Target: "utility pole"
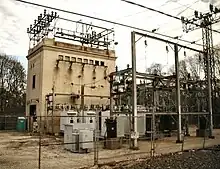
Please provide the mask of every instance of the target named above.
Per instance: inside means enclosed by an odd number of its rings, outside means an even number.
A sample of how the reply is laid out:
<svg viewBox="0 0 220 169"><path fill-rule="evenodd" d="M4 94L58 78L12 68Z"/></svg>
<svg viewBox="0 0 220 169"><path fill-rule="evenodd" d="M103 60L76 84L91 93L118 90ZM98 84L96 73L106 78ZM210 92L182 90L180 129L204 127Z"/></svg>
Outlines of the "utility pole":
<svg viewBox="0 0 220 169"><path fill-rule="evenodd" d="M178 115L178 131L176 143L182 143L182 130L181 119L182 121L181 112L181 107L180 92L180 88L179 73L179 62L178 51L179 53L178 49L178 45L176 44L174 44L175 60L175 64L176 80L176 107Z"/></svg>
<svg viewBox="0 0 220 169"><path fill-rule="evenodd" d="M133 30L131 33L131 43L132 59L132 109L133 115L132 113L133 117L133 148L136 149L138 148L138 144L137 140L138 136L137 129L137 93L136 76L136 56L135 33Z"/></svg>

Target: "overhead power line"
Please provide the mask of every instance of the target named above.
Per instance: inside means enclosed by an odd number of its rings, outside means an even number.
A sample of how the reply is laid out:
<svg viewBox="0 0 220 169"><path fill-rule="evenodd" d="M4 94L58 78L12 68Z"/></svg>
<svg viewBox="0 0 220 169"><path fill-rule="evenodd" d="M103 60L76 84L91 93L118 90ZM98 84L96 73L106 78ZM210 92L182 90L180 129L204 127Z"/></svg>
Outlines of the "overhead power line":
<svg viewBox="0 0 220 169"><path fill-rule="evenodd" d="M143 13L149 12L150 11L145 9L144 11L141 11L133 14L127 15L117 19L115 20L119 20L124 18L133 16L138 14ZM161 5L160 5L155 8L159 8L159 9L169 4L171 1L167 0L166 2ZM169 10L173 10L171 11L176 10L182 8L183 8L183 4L182 6L176 7L172 9ZM146 19L147 18L151 18L154 16L150 15L148 15L144 18ZM186 6L188 5L192 5L190 4L186 4ZM196 0L199 1L201 0Z"/></svg>
<svg viewBox="0 0 220 169"><path fill-rule="evenodd" d="M146 8L144 11L142 11L128 15L121 17L115 20L119 20L124 18L131 17L138 14L147 12ZM159 6L156 7L159 8L160 8L168 4L169 1L166 1L166 2ZM149 17L153 17L151 16L146 16Z"/></svg>
<svg viewBox="0 0 220 169"><path fill-rule="evenodd" d="M193 5L201 1L202 0L197 0L193 2L189 5L191 6L189 6L186 4L182 4L177 1L173 1L173 3L180 4L178 5L184 6L188 9L190 9L194 11L196 10L192 8Z"/></svg>
<svg viewBox="0 0 220 169"><path fill-rule="evenodd" d="M168 36L170 35L165 35L160 33L154 32L144 29L133 26L120 23L114 21L110 21L105 19L100 18L87 15L79 13L66 10L58 8L48 6L39 4L26 1L22 0L14 0L16 1L27 4L40 7L49 9L58 11L71 14L80 16L92 19L97 20L104 22L110 23L116 25L118 25L124 27L130 28L132 29L141 31L156 35L165 37L170 39L177 40L176 38L177 37ZM194 43L193 44L199 46L204 46L201 44L195 43L194 42L182 39L178 39L178 40L186 43L190 44Z"/></svg>
<svg viewBox="0 0 220 169"><path fill-rule="evenodd" d="M159 13L166 16L171 17L175 19L178 19L179 21L179 18L175 16L171 15L161 11L148 7L137 3L126 0L120 0L122 1L133 5L138 6L142 8L149 9L147 10L153 11L157 13Z"/></svg>
<svg viewBox="0 0 220 169"><path fill-rule="evenodd" d="M178 16L188 9L194 4L200 1L201 0L196 0L195 2L184 5L183 5L179 3L178 4L182 5L180 6L169 10L169 11L173 10L172 11L182 8L185 8L179 12L178 12L176 16ZM159 29L163 26L171 23L170 22L170 21L159 25L158 24L156 28L157 30ZM172 1L167 0L164 4L161 5L156 7L156 8L160 8L171 2ZM137 13L125 16L126 17L134 16L134 15L148 11L149 13L149 10L145 9L146 10ZM145 20L148 18L152 18L153 16L154 15L150 15L146 17L145 16ZM195 16L194 15L194 14L190 16L191 17ZM176 1L175 3L177 3ZM116 20L118 20L117 18ZM162 33L164 33L163 31ZM182 29L182 26L181 27Z"/></svg>
<svg viewBox="0 0 220 169"><path fill-rule="evenodd" d="M192 3L193 4L188 5L184 5L177 2L174 2L180 5L187 7L186 8L180 12L179 12L177 16L181 14L187 10L189 9L194 10L194 9L190 7L192 6L200 1L201 0L197 0Z"/></svg>
<svg viewBox="0 0 220 169"><path fill-rule="evenodd" d="M161 14L167 16L181 21L181 18L176 16L174 16L170 14L168 14L164 12L151 8L137 3L126 0L120 0L122 1L136 6L140 6L139 7L147 9ZM220 33L220 32L216 30L211 30L216 33ZM201 26L195 23L190 23L196 25L197 26Z"/></svg>
<svg viewBox="0 0 220 169"><path fill-rule="evenodd" d="M183 5L182 4L178 3L179 4L183 6L179 7L178 6L178 10L180 8L187 7L182 10L183 11L177 12L179 13L175 16L178 16L184 12L188 9L194 4L200 1L201 0L197 0L194 2L189 4ZM164 23L157 26L156 29L158 30L163 26L171 23L169 22L171 21ZM173 29L169 30L168 31L168 32L173 31L181 28L179 28L180 27L176 28ZM160 32L162 33L166 33L166 31L162 31L164 32ZM189 17L191 17L195 16L193 15L191 16ZM182 30L182 25L181 27ZM178 2L174 2L176 3ZM171 10L173 10L172 8Z"/></svg>

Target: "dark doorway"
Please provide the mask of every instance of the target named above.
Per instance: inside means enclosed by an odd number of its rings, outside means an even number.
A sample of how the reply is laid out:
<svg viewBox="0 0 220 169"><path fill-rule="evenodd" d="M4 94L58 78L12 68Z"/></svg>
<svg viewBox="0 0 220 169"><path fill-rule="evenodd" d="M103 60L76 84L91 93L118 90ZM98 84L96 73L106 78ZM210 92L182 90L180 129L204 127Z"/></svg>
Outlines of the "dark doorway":
<svg viewBox="0 0 220 169"><path fill-rule="evenodd" d="M148 116L146 116L146 131L151 131L152 129L151 130L152 123L151 125L152 121L151 120L152 118Z"/></svg>
<svg viewBox="0 0 220 169"><path fill-rule="evenodd" d="M30 116L36 116L36 105L30 105Z"/></svg>
<svg viewBox="0 0 220 169"><path fill-rule="evenodd" d="M36 105L30 105L30 113L29 111L30 117L33 117L33 121L34 123L37 119L36 115L37 117L36 112Z"/></svg>
<svg viewBox="0 0 220 169"><path fill-rule="evenodd" d="M28 127L27 127L29 131L32 131L33 129L33 123L37 121L37 120L36 105L30 105L29 107L29 111L28 124L27 123Z"/></svg>
<svg viewBox="0 0 220 169"><path fill-rule="evenodd" d="M146 127L145 125L146 129L145 133L146 137L150 137L151 136L152 124L152 117L148 116L146 116Z"/></svg>

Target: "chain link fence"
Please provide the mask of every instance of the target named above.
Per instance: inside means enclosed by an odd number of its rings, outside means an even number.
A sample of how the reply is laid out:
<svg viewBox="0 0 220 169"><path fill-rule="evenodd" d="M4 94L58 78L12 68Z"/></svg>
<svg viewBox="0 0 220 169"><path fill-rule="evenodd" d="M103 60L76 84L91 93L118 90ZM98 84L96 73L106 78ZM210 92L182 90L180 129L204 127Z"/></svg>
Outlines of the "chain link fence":
<svg viewBox="0 0 220 169"><path fill-rule="evenodd" d="M134 150L132 147L133 140L130 135L132 131L131 124L132 120L130 115L117 115L116 121L109 122L106 127L105 119L110 117L97 116L84 116L86 123L82 124L81 121L82 117L60 116L48 117L40 116L30 120L33 117L25 117L27 123L22 127L24 127L22 131L20 125L19 132L7 132L4 130L17 130L20 124L17 116L0 117L0 124L1 128L0 135L1 148L5 153L0 154L0 161L7 161L11 154L12 157L10 165L18 168L24 166L27 168L58 168L62 167L69 168L81 168L90 167L96 165L100 166L105 165L114 165L115 163L129 161L139 159L153 158L158 155L192 150L209 148L220 143L220 129L214 129L213 134L216 139L210 139L207 130L197 138L199 124L197 124L196 117L190 118L187 123L188 127L183 121L182 136L182 142L177 144L176 142L178 134L175 119L173 121L165 118L156 118L154 130L149 116L139 116L137 129L139 134L138 143L138 149ZM26 163L19 161L19 165L15 165L18 158L26 159ZM30 132L26 131L30 128L35 125L35 129ZM67 119L68 125L62 124L62 120L64 120ZM2 168L7 169L7 165L3 163ZM64 126L63 130L61 131L60 125ZM208 128L208 120L205 127Z"/></svg>

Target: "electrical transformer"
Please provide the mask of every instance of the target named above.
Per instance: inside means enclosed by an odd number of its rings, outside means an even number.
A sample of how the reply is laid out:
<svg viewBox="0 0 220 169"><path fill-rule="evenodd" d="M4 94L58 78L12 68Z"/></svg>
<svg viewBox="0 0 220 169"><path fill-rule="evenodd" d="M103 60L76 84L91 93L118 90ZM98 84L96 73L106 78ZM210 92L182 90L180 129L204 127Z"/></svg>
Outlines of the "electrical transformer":
<svg viewBox="0 0 220 169"><path fill-rule="evenodd" d="M83 129L85 130L79 130L79 151L83 151L88 152L92 149L93 149L93 131L92 131L88 129Z"/></svg>
<svg viewBox="0 0 220 169"><path fill-rule="evenodd" d="M93 124L93 129L95 129L96 125L96 112L94 111L86 111L85 114L85 123L89 124Z"/></svg>
<svg viewBox="0 0 220 169"><path fill-rule="evenodd" d="M93 135L94 131L92 128L92 124L81 123L77 123L77 124L70 125L70 124L65 125L64 136L64 148L72 152L81 153L86 153L91 151L92 148L93 150ZM65 144L66 143L68 144Z"/></svg>
<svg viewBox="0 0 220 169"><path fill-rule="evenodd" d="M99 127L101 132L100 133L100 137L103 138L107 135L107 130L106 125L105 121L106 123L106 119L110 117L110 111L109 110L107 111L103 111L100 113L99 122Z"/></svg>
<svg viewBox="0 0 220 169"><path fill-rule="evenodd" d="M70 124L74 124L79 122L78 120L80 119L77 117L78 113L77 111L63 111L62 113L61 111L60 124L60 131L63 132L64 132L65 126L65 125Z"/></svg>

